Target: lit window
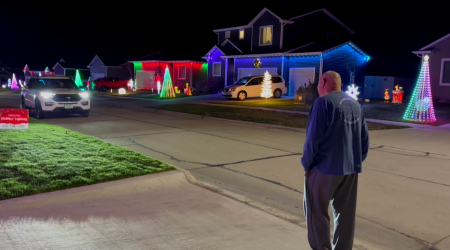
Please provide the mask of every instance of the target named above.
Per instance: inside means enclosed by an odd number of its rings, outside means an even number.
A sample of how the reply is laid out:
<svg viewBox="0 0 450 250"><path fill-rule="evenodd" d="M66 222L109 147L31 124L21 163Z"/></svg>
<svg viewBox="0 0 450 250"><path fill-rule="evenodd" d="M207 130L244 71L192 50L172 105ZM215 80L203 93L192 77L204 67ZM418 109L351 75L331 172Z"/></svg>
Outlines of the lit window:
<svg viewBox="0 0 450 250"><path fill-rule="evenodd" d="M178 77L180 79L186 79L186 67L184 66L179 66Z"/></svg>
<svg viewBox="0 0 450 250"><path fill-rule="evenodd" d="M214 62L213 65L213 76L221 76L221 62Z"/></svg>
<svg viewBox="0 0 450 250"><path fill-rule="evenodd" d="M260 28L260 45L271 45L272 43L272 26L265 26Z"/></svg>
<svg viewBox="0 0 450 250"><path fill-rule="evenodd" d="M226 39L229 39L230 37L230 31L226 31L225 36Z"/></svg>
<svg viewBox="0 0 450 250"><path fill-rule="evenodd" d="M240 40L244 39L244 33L245 35L244 30L240 30L239 33L239 38Z"/></svg>

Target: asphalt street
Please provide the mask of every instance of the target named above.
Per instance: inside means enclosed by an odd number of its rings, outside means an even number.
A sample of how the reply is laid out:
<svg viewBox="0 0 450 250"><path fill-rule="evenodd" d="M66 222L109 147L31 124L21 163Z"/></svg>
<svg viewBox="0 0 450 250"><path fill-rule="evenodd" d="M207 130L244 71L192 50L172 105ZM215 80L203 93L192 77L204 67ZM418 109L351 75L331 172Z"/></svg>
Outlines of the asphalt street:
<svg viewBox="0 0 450 250"><path fill-rule="evenodd" d="M206 97L184 98L167 102L105 97L94 97L90 117L86 118L78 117L50 118L43 121L93 136L116 145L134 150L190 171L199 180L212 184L291 214L302 217L303 170L300 161L305 134L298 132L268 129L214 120L164 114L159 113L147 107L174 102L204 102L210 98L216 99L221 97ZM371 149L367 160L364 164L359 184L356 237L362 241L375 245L382 249L417 250L432 246L436 249L450 249L450 142L450 130L414 129L371 131ZM18 107L19 103L18 95L0 95L0 107Z"/></svg>

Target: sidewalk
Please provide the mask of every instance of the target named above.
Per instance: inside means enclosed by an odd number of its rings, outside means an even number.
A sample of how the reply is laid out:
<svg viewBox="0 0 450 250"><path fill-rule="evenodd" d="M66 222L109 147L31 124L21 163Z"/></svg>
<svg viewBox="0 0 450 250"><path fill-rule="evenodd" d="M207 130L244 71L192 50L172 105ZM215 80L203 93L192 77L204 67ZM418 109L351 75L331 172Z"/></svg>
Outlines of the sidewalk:
<svg viewBox="0 0 450 250"><path fill-rule="evenodd" d="M0 221L2 249L154 249L256 249L310 249L307 241L305 229L301 227L232 199L190 183L183 172L177 170L164 173L133 178L85 187L15 199L0 202Z"/></svg>

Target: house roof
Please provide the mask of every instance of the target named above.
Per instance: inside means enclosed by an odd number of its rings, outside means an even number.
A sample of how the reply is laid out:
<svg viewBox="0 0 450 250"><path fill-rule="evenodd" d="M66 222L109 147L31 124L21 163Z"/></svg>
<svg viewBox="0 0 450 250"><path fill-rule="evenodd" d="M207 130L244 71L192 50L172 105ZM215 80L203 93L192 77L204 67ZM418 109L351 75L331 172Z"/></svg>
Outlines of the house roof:
<svg viewBox="0 0 450 250"><path fill-rule="evenodd" d="M241 53L245 53L237 46L237 44L229 39L226 39L221 45L221 47L223 47L227 45L228 44L229 44L236 50Z"/></svg>
<svg viewBox="0 0 450 250"><path fill-rule="evenodd" d="M310 43L292 50L285 52L276 53L260 54L254 54L238 55L240 54L222 56L222 58L247 58L266 57L270 57L293 56L320 56L327 53L344 46L348 45L360 53L370 58L372 58L365 52L351 41L349 41L339 44L320 44Z"/></svg>
<svg viewBox="0 0 450 250"><path fill-rule="evenodd" d="M0 68L3 68L1 69L5 68L9 69L10 67L7 65L0 62Z"/></svg>
<svg viewBox="0 0 450 250"><path fill-rule="evenodd" d="M190 63L188 62L197 63L206 63L205 61L189 60L138 60L134 61L128 61L128 63L150 62L154 62L171 63Z"/></svg>
<svg viewBox="0 0 450 250"><path fill-rule="evenodd" d="M426 50L428 49L432 49L432 47L440 42L449 38L450 38L450 33L446 35L431 43L424 47L419 50L420 51Z"/></svg>
<svg viewBox="0 0 450 250"><path fill-rule="evenodd" d="M293 23L293 21L283 19L278 16L268 9L266 8L264 8L256 17L252 19L252 20L249 24L241 26L233 27L218 29L212 30L216 33L218 32L231 30L248 28L252 27L255 22L265 13L268 12L277 18L278 18L281 23Z"/></svg>
<svg viewBox="0 0 450 250"><path fill-rule="evenodd" d="M314 11L298 16L288 19L291 21L313 14L320 12L323 12L329 16L346 29L352 34L353 34L357 33L354 31L339 19L326 9L324 8Z"/></svg>
<svg viewBox="0 0 450 250"><path fill-rule="evenodd" d="M163 54L161 52L157 51L152 53L151 53L147 55L137 58L136 60L161 60L163 56Z"/></svg>
<svg viewBox="0 0 450 250"><path fill-rule="evenodd" d="M85 70L89 70L85 67L87 66L83 67L80 65L72 64L64 62L58 62L52 67L53 71L58 64L62 66L65 69L74 69Z"/></svg>

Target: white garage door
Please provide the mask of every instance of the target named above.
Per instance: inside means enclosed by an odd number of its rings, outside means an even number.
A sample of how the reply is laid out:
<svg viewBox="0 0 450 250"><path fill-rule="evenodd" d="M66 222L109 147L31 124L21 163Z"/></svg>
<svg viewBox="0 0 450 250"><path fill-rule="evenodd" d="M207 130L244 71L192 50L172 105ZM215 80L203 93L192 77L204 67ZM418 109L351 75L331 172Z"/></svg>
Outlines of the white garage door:
<svg viewBox="0 0 450 250"><path fill-rule="evenodd" d="M239 68L238 71L238 79L243 78L241 77L260 75L264 75L264 74L267 70L272 76L277 75L278 75L277 68Z"/></svg>
<svg viewBox="0 0 450 250"><path fill-rule="evenodd" d="M157 87L155 83L155 72L153 71L139 71L137 72L136 73L136 87L139 89L149 89L153 88L156 89Z"/></svg>
<svg viewBox="0 0 450 250"><path fill-rule="evenodd" d="M292 68L290 69L289 86L289 95L293 96L294 94L295 96L296 91L300 86L304 86L304 84L308 85L310 81L314 83L315 73L315 68Z"/></svg>

